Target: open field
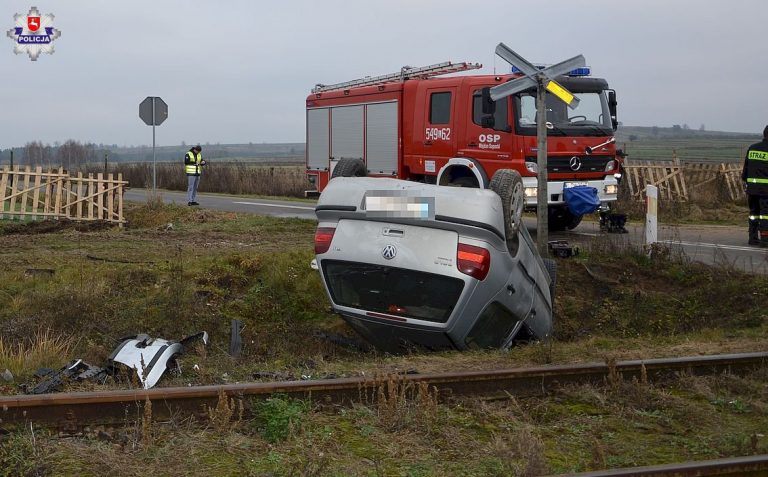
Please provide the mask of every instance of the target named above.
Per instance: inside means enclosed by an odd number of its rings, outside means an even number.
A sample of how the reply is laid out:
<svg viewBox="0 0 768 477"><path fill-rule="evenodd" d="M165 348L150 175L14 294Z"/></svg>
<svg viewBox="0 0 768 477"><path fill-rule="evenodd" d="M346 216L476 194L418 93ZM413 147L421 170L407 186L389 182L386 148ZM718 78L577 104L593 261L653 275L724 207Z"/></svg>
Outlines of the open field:
<svg viewBox="0 0 768 477"><path fill-rule="evenodd" d="M182 357L182 376L162 379L161 385L210 384L267 379L483 369L529 365L761 350L767 349L768 316L763 306L768 290L768 278L693 264L677 257L663 256L653 261L606 238L598 240L578 258L559 261L556 338L549 346L533 343L508 351L419 353L391 356L356 348L327 336L355 337L339 317L330 314L318 274L310 269L314 222L295 219L276 219L152 204L128 209L128 227L121 231L94 224L40 223L0 223L0 261L0 370L10 368L16 381L0 384L0 393L15 393L17 384L36 381L32 375L38 366L58 367L74 357L99 365L121 336L138 332L175 339L206 329L213 339L209 349ZM34 439L28 430L0 436L0 474L106 474L119 467L123 475L145 475L147 471L185 475L529 475L768 452L764 430L768 408L764 373L750 378L720 377L706 378L680 377L667 382L564 388L544 398L524 398L399 401L334 409L275 396L255 417L202 426L183 421L96 432L75 439L61 439L36 429ZM230 319L243 320L244 351L238 359L227 356Z"/></svg>
<svg viewBox="0 0 768 477"><path fill-rule="evenodd" d="M761 139L760 135L691 130L675 130L671 128L630 127L620 127L616 134L617 146L629 154L631 160L652 160L669 161L676 157L681 161L702 162L743 162L747 147Z"/></svg>

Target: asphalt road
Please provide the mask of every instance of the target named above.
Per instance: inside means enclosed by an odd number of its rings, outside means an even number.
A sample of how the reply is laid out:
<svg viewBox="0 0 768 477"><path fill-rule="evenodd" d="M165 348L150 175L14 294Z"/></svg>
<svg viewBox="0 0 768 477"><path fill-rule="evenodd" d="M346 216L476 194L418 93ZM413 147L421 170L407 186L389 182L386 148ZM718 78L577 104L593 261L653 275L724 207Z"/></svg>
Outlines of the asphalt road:
<svg viewBox="0 0 768 477"><path fill-rule="evenodd" d="M700 226L688 225L659 225L658 234L660 243L669 247L671 254L683 255L690 260L737 269L754 273L768 274L768 249L747 245L747 229L745 220L745 227L704 225ZM645 243L645 231L643 225L630 224L626 227L629 233L625 234L607 234L600 231L597 222L583 222L577 228L571 231L550 234L550 240L564 239L577 244L585 244L600 237L620 245L625 243L639 246Z"/></svg>
<svg viewBox="0 0 768 477"><path fill-rule="evenodd" d="M241 196L230 196L214 194L198 194L197 200L201 207L206 208L233 212L250 213L280 217L293 217L316 220L314 212L315 202L280 200L254 199ZM187 205L186 193L169 191L161 191L161 195L166 203L175 203L181 205ZM148 191L144 189L129 189L124 196L125 200L138 202L147 201Z"/></svg>
<svg viewBox="0 0 768 477"><path fill-rule="evenodd" d="M768 274L768 249L747 246L746 213L745 209L745 227L725 226L678 226L660 225L658 234L660 242L669 246L672 254L681 254L691 260L733 268L755 273ZM233 196L204 194L197 197L201 207L219 210L282 217L294 217L315 220L314 202L279 200L256 199ZM599 239L607 241L618 246L641 246L644 242L644 225L628 225L629 234L607 234L600 231L597 223L584 221L575 230L550 234L550 240L566 240L571 244L585 247ZM169 203L186 204L186 194L181 192L162 191L162 198ZM147 191L142 189L130 189L125 194L125 200L141 202L147 200ZM535 238L535 219L526 219L526 224Z"/></svg>

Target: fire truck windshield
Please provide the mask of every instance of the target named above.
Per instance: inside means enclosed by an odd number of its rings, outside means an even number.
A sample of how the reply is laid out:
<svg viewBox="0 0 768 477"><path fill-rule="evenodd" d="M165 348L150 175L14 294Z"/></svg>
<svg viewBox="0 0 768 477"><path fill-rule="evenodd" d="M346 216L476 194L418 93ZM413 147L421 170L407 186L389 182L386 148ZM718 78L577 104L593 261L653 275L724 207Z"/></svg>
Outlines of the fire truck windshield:
<svg viewBox="0 0 768 477"><path fill-rule="evenodd" d="M547 122L551 124L548 133L552 135L569 136L603 136L612 135L612 125L605 92L573 92L580 101L575 109L569 108L566 104L556 97L548 92L546 97L547 113ZM536 135L536 115L535 92L525 92L514 96L515 126L517 134L524 135Z"/></svg>

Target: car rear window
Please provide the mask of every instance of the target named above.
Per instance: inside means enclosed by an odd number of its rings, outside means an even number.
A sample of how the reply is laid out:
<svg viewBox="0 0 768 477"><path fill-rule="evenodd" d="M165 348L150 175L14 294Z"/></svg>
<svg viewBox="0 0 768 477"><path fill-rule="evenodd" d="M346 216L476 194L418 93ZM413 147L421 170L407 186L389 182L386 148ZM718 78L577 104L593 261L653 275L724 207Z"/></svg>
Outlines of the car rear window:
<svg viewBox="0 0 768 477"><path fill-rule="evenodd" d="M435 322L445 322L450 316L463 290L464 282L457 278L399 268L370 264L342 261L322 260L322 267L333 301L338 305L393 315Z"/></svg>

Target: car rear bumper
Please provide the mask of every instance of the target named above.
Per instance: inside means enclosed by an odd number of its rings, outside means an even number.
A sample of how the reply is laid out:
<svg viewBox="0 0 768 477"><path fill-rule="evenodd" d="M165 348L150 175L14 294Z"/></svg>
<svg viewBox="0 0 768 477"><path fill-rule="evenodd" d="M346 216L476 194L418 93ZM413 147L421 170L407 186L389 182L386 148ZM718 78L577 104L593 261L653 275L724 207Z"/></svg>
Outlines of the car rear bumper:
<svg viewBox="0 0 768 477"><path fill-rule="evenodd" d="M379 318L365 318L353 313L337 310L348 324L358 333L377 348L390 353L402 353L410 348L425 348L431 350L459 349L449 336L444 327L436 327L432 329L421 327L415 327L395 321Z"/></svg>

